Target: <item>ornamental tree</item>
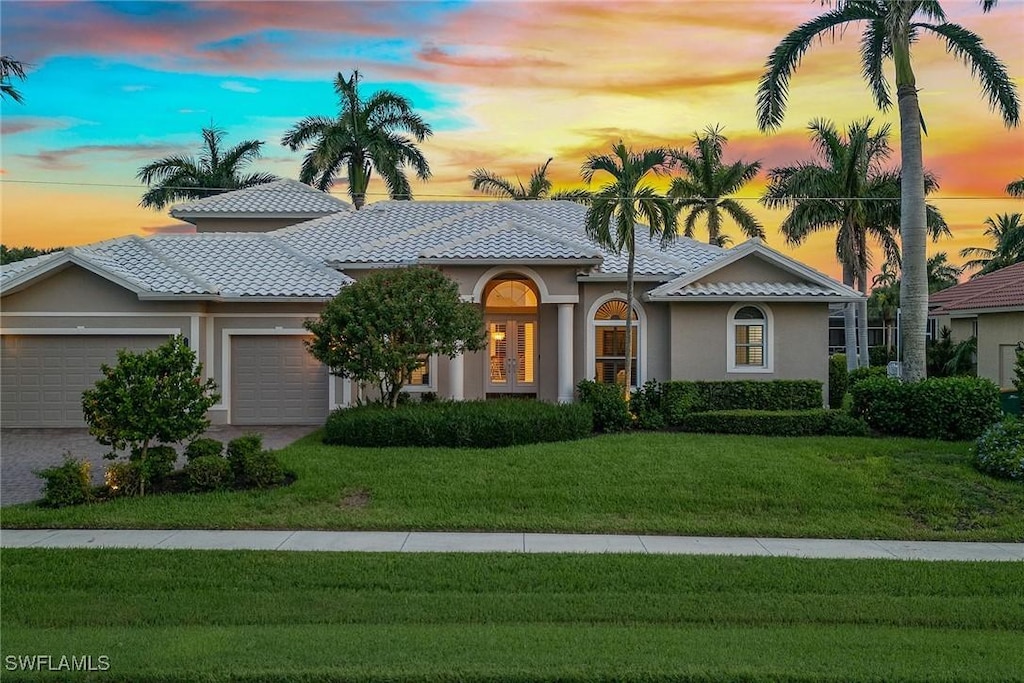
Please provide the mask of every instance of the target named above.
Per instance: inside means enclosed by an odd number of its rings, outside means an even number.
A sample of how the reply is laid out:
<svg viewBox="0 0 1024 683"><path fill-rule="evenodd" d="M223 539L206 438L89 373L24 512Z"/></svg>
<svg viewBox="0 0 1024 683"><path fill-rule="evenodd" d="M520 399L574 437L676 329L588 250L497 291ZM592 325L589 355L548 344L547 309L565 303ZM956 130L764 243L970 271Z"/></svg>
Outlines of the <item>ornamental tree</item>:
<svg viewBox="0 0 1024 683"><path fill-rule="evenodd" d="M437 270L422 266L375 273L343 289L325 308L318 319L306 321L305 326L315 337L306 344L311 354L330 368L332 373L362 383L377 384L383 404L394 408L400 393L413 371L421 365L425 356L442 355L452 358L459 354L483 348L485 339L482 316L478 306L461 300L456 283Z"/></svg>
<svg viewBox="0 0 1024 683"><path fill-rule="evenodd" d="M102 444L112 447L108 458L117 458L117 451L128 451L132 460L137 462L143 476L140 493L144 494L150 447L158 442L168 444L192 438L204 432L210 423L205 413L221 398L215 393L216 385L212 379L202 381L202 365L196 362L196 356L181 336L177 336L155 349L137 353L124 349L118 350L116 366L102 365L103 378L96 382L96 388L84 391L82 400L83 412L91 434Z"/></svg>

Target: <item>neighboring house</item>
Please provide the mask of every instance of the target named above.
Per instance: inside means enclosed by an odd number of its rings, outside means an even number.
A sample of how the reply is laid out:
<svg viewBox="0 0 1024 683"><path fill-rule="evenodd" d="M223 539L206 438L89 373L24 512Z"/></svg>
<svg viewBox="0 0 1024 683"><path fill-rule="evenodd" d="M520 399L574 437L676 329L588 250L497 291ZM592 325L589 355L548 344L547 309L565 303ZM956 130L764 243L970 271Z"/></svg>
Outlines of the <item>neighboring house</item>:
<svg viewBox="0 0 1024 683"><path fill-rule="evenodd" d="M14 264L2 269L2 426L81 426L80 396L99 376L99 364L113 361L117 347L147 348L181 332L220 388L223 400L209 413L215 422L237 424L321 423L332 408L352 402L359 392L348 381L333 377L305 351L303 324L345 285L377 269L418 264L437 267L458 282L464 299L482 305L488 337L487 349L451 359L430 357L412 377L408 389L462 400L520 393L551 401L572 401L575 384L586 377L609 383L624 373L625 257L598 247L584 235L585 207L564 201L380 202L355 212L347 207L313 220L301 221L311 203L338 201L306 186L286 181L270 192L270 185L227 193L173 208L172 214L196 222L198 234L120 238ZM646 226L637 226L634 380L815 379L827 386L828 305L861 299L856 291L754 240L726 250L681 237L663 250L648 242ZM262 232L290 214L301 215L292 226ZM248 232L210 233L205 230L244 227Z"/></svg>
<svg viewBox="0 0 1024 683"><path fill-rule="evenodd" d="M1004 389L1012 389L1017 348L1024 347L1024 261L967 281L931 295L929 299L929 323L936 334L943 327L949 327L954 342L963 341L973 336L977 338L977 376L990 379Z"/></svg>

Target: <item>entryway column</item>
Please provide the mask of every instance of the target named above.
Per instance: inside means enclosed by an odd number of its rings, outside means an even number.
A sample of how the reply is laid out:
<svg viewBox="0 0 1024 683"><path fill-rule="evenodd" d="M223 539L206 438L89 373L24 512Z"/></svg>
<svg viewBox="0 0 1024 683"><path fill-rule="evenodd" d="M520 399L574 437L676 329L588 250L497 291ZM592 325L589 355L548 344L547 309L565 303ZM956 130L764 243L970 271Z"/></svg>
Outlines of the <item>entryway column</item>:
<svg viewBox="0 0 1024 683"><path fill-rule="evenodd" d="M465 395L464 386L464 354L460 353L449 360L450 399L454 400L464 400Z"/></svg>
<svg viewBox="0 0 1024 683"><path fill-rule="evenodd" d="M573 376L574 372L573 343L573 319L574 303L558 304L558 369L557 373L558 381L558 402L563 403L573 402L574 394Z"/></svg>

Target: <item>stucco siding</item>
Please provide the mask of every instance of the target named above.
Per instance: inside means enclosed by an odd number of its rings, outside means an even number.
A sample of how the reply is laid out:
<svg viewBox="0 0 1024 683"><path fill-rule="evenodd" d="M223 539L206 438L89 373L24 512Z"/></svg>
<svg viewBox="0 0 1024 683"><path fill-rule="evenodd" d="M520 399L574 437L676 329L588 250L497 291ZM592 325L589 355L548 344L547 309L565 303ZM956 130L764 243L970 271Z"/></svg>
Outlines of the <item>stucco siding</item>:
<svg viewBox="0 0 1024 683"><path fill-rule="evenodd" d="M107 279L73 264L70 264L51 275L36 281L24 289L3 296L1 305L4 313L27 312L178 312L201 310L201 303L193 301L140 301L135 293Z"/></svg>
<svg viewBox="0 0 1024 683"><path fill-rule="evenodd" d="M311 220L320 216L291 216L287 217L261 218L239 218L211 217L180 219L196 226L196 231L205 233L216 232L268 232Z"/></svg>
<svg viewBox="0 0 1024 683"><path fill-rule="evenodd" d="M987 378L1007 389L1012 388L1013 368L1015 361L1015 349L1018 342L1024 341L1024 311L1004 313L984 313L978 315L978 376Z"/></svg>
<svg viewBox="0 0 1024 683"><path fill-rule="evenodd" d="M802 282L802 278L775 265L768 262L756 255L748 255L699 279L698 282L710 283L723 282Z"/></svg>

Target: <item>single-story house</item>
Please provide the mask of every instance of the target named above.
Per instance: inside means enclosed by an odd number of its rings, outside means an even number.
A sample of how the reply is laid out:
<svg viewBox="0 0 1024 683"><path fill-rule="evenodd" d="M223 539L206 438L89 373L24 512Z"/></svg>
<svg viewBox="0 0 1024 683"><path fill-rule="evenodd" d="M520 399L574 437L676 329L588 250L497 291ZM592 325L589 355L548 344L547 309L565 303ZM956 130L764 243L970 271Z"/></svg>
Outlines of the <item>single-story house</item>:
<svg viewBox="0 0 1024 683"><path fill-rule="evenodd" d="M646 380L813 379L827 385L828 305L860 300L859 293L754 239L727 250L682 237L663 249L648 240L648 228L637 225L636 303L629 314L624 303L626 256L601 248L584 234L584 207L568 201L384 201L355 210L335 198L291 180L274 184L221 194L175 207L170 214L194 223L197 233L117 238L5 266L0 277L2 314L2 423L4 427L82 426L80 396L99 376L99 364L114 361L116 348L149 348L182 333L220 389L222 400L209 413L215 423L248 424L320 423L331 409L353 402L358 388L332 375L305 351L303 321L313 317L341 288L377 269L422 265L438 268L456 281L465 300L481 305L486 323L487 349L454 358L428 358L407 389L461 400L522 393L549 401L571 401L576 383L586 377L609 383L625 373L624 322L627 313L635 320L633 374L638 384Z"/></svg>
<svg viewBox="0 0 1024 683"><path fill-rule="evenodd" d="M977 340L977 375L991 380L1004 389L1012 389L1017 348L1024 347L1024 261L995 271L933 294L929 298L929 319L934 338L943 327L950 328L952 341L961 342L974 336Z"/></svg>

